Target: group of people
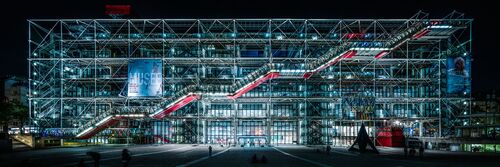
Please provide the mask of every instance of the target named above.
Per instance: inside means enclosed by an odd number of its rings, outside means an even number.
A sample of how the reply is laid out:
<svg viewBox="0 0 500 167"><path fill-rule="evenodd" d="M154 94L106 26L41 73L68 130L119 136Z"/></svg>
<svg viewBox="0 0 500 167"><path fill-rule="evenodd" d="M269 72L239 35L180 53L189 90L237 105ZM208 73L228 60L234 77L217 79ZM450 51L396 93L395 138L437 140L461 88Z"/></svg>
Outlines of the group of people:
<svg viewBox="0 0 500 167"><path fill-rule="evenodd" d="M333 148L329 145L328 144L325 148L326 155L327 153L329 155L332 149ZM318 147L316 150L317 153L320 153L320 149Z"/></svg>
<svg viewBox="0 0 500 167"><path fill-rule="evenodd" d="M122 158L121 161L123 165L123 167L128 167L128 165L130 162L132 157L131 156L128 149L123 149L121 154ZM94 162L94 167L99 167L100 165L101 156L100 153L92 151L88 152L86 154L91 157ZM80 160L77 166L80 167L87 167L87 165L85 163L84 159L80 159ZM209 152L209 156L212 156L212 146L209 146L208 149ZM263 162L268 160L263 157L263 158Z"/></svg>
<svg viewBox="0 0 500 167"><path fill-rule="evenodd" d="M121 162L123 165L123 167L128 167L129 162L130 162L132 157L131 156L128 150L129 149L123 149L122 152L121 156L122 156ZM91 151L86 153L86 154L92 158L94 162L94 167L99 167L100 165L101 156L100 153ZM78 164L78 167L86 167L85 163L86 162L82 159L81 158Z"/></svg>
<svg viewBox="0 0 500 167"><path fill-rule="evenodd" d="M258 159L256 154L255 153L252 157L251 161L252 163L256 163L260 162L263 163L267 163L267 159L265 155L261 155L263 156L261 158L259 162L259 159Z"/></svg>
<svg viewBox="0 0 500 167"><path fill-rule="evenodd" d="M408 146L405 145L403 149L404 151L404 156L407 157L408 157L408 155L412 156L416 155L416 149L412 147L411 147L409 151L408 150ZM422 158L423 158L424 149L423 145L420 145L418 149L419 149L418 154L419 152L419 157Z"/></svg>

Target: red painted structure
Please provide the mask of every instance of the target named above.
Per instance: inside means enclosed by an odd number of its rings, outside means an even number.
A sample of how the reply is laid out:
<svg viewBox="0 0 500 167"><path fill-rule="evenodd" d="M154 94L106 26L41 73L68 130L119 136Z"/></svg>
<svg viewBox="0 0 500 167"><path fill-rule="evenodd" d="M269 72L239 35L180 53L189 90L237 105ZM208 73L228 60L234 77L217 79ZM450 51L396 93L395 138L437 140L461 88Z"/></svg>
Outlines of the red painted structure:
<svg viewBox="0 0 500 167"><path fill-rule="evenodd" d="M330 66L336 63L342 59L345 58L350 58L354 57L357 53L358 52L354 50L350 50L339 57L334 58L334 59L326 64L321 66L317 69L314 69L316 70L310 72L306 72L303 76L303 78L308 79L313 75L318 72L325 69Z"/></svg>
<svg viewBox="0 0 500 167"><path fill-rule="evenodd" d="M196 94L192 94L185 96L185 97L176 103L172 105L171 106L166 108L161 112L151 117L158 119L160 119L173 112L179 109L193 101L198 100L200 97L200 95Z"/></svg>
<svg viewBox="0 0 500 167"><path fill-rule="evenodd" d="M156 119L160 119L175 111L192 102L201 98L201 96L197 94L191 94L189 95L184 97L181 100L167 108L166 108L161 112L151 117ZM230 99L235 99L240 97L245 93L249 91L258 86L264 82L270 79L278 78L279 76L279 72L270 72L248 85L231 95L226 96Z"/></svg>
<svg viewBox="0 0 500 167"><path fill-rule="evenodd" d="M430 30L429 29L425 29L421 31L412 36L412 39L418 39L424 36L430 32Z"/></svg>
<svg viewBox="0 0 500 167"><path fill-rule="evenodd" d="M392 147L399 147L403 145L403 136L402 129L399 129L388 127L381 129L377 134L377 145ZM160 119L192 102L201 98L201 95L197 94L190 94L185 96L174 104L164 109L160 112L152 117L158 119ZM235 99L240 97L244 94L270 79L279 78L279 72L270 72L261 77L230 95L226 96L230 99ZM350 50L340 56L335 58L331 61L310 72L303 73L303 78L307 79L316 73L336 63L342 59L348 59L353 57L357 54L357 50ZM100 125L87 132L78 138L87 139L91 137L104 129L116 124L122 117L113 116L111 119L107 120ZM130 5L106 5L106 14L130 14ZM418 39L428 34L431 30L425 29L418 32L411 37L411 39ZM355 39L363 38L364 34L362 33L349 33L344 36L344 38ZM382 51L373 57L378 59L388 54L391 51ZM401 43L395 46L396 49Z"/></svg>
<svg viewBox="0 0 500 167"><path fill-rule="evenodd" d="M77 137L80 139L88 139L95 135L96 134L109 127L114 125L120 121L123 117L112 116L111 118L102 123L98 126L89 131L82 135L83 136Z"/></svg>
<svg viewBox="0 0 500 167"><path fill-rule="evenodd" d="M269 72L271 73L267 73L267 74L248 85L247 85L242 89L241 89L233 94L226 96L230 99L235 99L240 97L245 93L249 91L258 86L264 82L270 79L278 78L279 76L279 72Z"/></svg>
<svg viewBox="0 0 500 167"><path fill-rule="evenodd" d="M378 129L376 140L376 145L390 147L403 147L403 140L404 138L402 128L394 127L386 127Z"/></svg>
<svg viewBox="0 0 500 167"><path fill-rule="evenodd" d="M389 51L382 51L376 55L375 56L374 58L376 59L380 59L381 58L389 53Z"/></svg>
<svg viewBox="0 0 500 167"><path fill-rule="evenodd" d="M363 33L350 33L346 34L342 37L345 39L360 39L364 38L365 34Z"/></svg>

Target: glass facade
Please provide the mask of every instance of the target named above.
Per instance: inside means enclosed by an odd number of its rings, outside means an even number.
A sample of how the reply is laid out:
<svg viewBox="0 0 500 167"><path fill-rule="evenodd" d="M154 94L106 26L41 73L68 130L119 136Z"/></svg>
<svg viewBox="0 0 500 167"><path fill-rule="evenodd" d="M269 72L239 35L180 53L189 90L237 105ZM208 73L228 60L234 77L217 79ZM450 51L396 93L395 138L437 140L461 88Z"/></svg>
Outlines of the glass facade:
<svg viewBox="0 0 500 167"><path fill-rule="evenodd" d="M233 123L230 121L210 121L208 122L207 139L206 143L219 144L229 144L230 142L234 143L234 135L233 131L234 131L231 125Z"/></svg>
<svg viewBox="0 0 500 167"><path fill-rule="evenodd" d="M48 133L40 135L79 139L102 143L209 143L250 145L275 144L324 144L347 145L352 143L362 123L366 125L369 135L376 140L379 129L387 127L401 127L406 135L417 137L436 137L457 136L456 127L464 123L459 117L470 112L470 93L449 93L447 79L449 66L448 57L466 61L471 59L470 20L458 18L447 18L435 23L428 18L406 19L312 19L308 20L302 19L211 19L95 20L30 20L29 52L30 84L30 123ZM150 67L162 76L162 85L154 92L155 96L129 96L129 66L131 61L154 60L162 65ZM453 64L457 76L461 73L461 63ZM140 73L151 73L147 68L137 67ZM433 28L430 23L449 26ZM472 134L465 130L462 134ZM467 87L467 82L461 87Z"/></svg>
<svg viewBox="0 0 500 167"><path fill-rule="evenodd" d="M273 123L271 131L271 144L290 144L295 143L295 145L298 141L298 138L297 133L298 125L296 121L277 121Z"/></svg>

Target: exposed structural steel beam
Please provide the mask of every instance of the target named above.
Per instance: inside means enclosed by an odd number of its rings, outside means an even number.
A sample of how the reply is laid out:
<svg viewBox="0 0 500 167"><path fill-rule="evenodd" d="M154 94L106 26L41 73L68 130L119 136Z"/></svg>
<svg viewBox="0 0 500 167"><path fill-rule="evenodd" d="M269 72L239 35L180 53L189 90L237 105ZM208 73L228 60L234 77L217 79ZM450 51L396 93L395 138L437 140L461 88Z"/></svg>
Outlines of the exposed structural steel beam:
<svg viewBox="0 0 500 167"><path fill-rule="evenodd" d="M373 56L374 60L382 58L401 45L410 40L422 38L429 33L431 28L437 28L428 25L424 22L415 22L410 24L402 31L393 36L389 37L386 42L383 42L382 46L360 46L359 43L348 41L344 42L340 47L330 49L326 54L315 60L303 69L286 69L284 64L278 63L270 63L265 65L244 77L243 79L231 85L191 85L186 87L178 92L170 98L147 110L140 110L136 116L135 114L129 115L102 114L78 129L78 133L77 138L86 139L91 137L101 131L117 123L120 119L129 118L141 118L147 116L156 119L161 119L190 103L199 99L212 96L217 97L224 97L231 100L235 100L268 80L279 78L281 76L287 76L287 78L301 78L308 79L315 74L339 62L343 59L351 59L355 56L360 54Z"/></svg>
<svg viewBox="0 0 500 167"><path fill-rule="evenodd" d="M303 78L308 79L313 75L318 72L327 68L328 67L333 65L338 62L342 59L348 59L354 57L357 53L357 51L355 50L350 50L345 52L338 57L335 58L329 61L325 64L324 64L319 67L308 72L304 73Z"/></svg>
<svg viewBox="0 0 500 167"><path fill-rule="evenodd" d="M278 78L279 76L279 72L270 72L265 75L250 83L241 88L231 95L226 96L230 99L235 99L240 97L245 93L249 91L258 86L266 81L271 79Z"/></svg>
<svg viewBox="0 0 500 167"><path fill-rule="evenodd" d="M268 80L277 78L280 76L280 72L290 71L290 69L280 69L281 65L282 64L270 63L249 74L241 81L229 86L230 93L224 90L225 86L212 87L216 89L207 89L202 86L194 85L188 86L166 101L161 103L156 107L155 112L149 115L150 118L160 119L190 103L206 95L211 96L223 95L230 99L235 99L240 97L244 94ZM312 64L319 66L311 70L304 70L302 77L307 79L316 73L338 62L342 59L351 59L360 51L381 51L373 58L380 58L391 50L396 48L403 43L410 39L416 39L415 34L419 38L426 35L426 27L422 22L417 22L404 31L393 37L396 40L390 40L383 45L386 46L393 46L392 48L358 47L355 43L347 42L340 48L327 53L323 56L327 60L321 58ZM98 122L94 125L90 124L86 129L79 133L78 138L88 138L108 127L116 123L122 117L112 116L108 116ZM300 75L295 75L295 77L300 78ZM386 52L385 54L381 55L382 52ZM339 55L335 54L339 52L341 53Z"/></svg>
<svg viewBox="0 0 500 167"><path fill-rule="evenodd" d="M305 73L303 74L303 78L308 79L314 74L338 62L342 59L350 59L354 57L359 51L381 51L373 58L380 58L385 55L391 50L396 49L400 45L405 42L411 39L417 39L423 36L428 33L427 26L421 22L416 22L404 31L393 37L396 40L390 40L383 45L386 46L394 46L390 48L379 48L373 47L369 48L355 47L350 48L357 45L354 43L347 43L344 48L348 50L342 51L340 55L335 57L323 64L321 64L316 68L312 70L305 70ZM263 68L269 70L264 72L264 75L261 76L250 81L229 95L225 95L231 99L235 99L242 96L245 93L256 87L262 83L270 79L278 78L280 74L280 70L278 70L280 64L268 64L269 68ZM180 108L179 105L183 106L187 104L186 101L190 102L195 100L192 98L188 100L186 99L192 96L181 96L181 98L177 99L170 104L165 108L161 108L154 113L149 116L151 117L159 119ZM251 78L256 74L254 73L262 74L261 70L259 69L244 78ZM325 56L330 58L333 53L327 53ZM319 62L324 61L318 58ZM188 93L197 94L194 92L190 92ZM418 38L415 38L415 35L418 35ZM239 86L237 85L232 85L234 90L234 86ZM335 50L335 51L339 52L339 49ZM423 34L422 32L427 32L427 33Z"/></svg>
<svg viewBox="0 0 500 167"><path fill-rule="evenodd" d="M180 91L180 97L176 96L166 101L172 101L165 107L157 106L158 108L155 113L150 114L150 117L160 119L164 117L170 113L193 101L198 99L203 96L221 96L221 95L233 100L240 97L245 93L249 91L258 86L266 81L271 79L278 78L280 74L280 70L278 70L280 64L271 63L264 66L249 74L241 81L231 85L221 86L213 86L207 87L194 85L186 87L185 89ZM223 89L227 87L230 91L228 92ZM185 91L188 95L183 95Z"/></svg>
<svg viewBox="0 0 500 167"><path fill-rule="evenodd" d="M360 51L380 51L374 58L379 59L386 55L391 51L397 48L401 45L409 40L414 39L418 39L424 36L430 32L430 26L428 26L424 23L420 22L415 22L406 29L392 38L392 39L388 41L383 44L386 48L382 48L372 47L368 48L364 47L356 47L356 43L351 42L347 42L342 46L338 49L333 51L333 53L329 53L324 56L337 56L332 59L326 59L329 61L324 62L324 60L320 58L313 63L313 67L311 71L304 73L303 77L307 79L316 73L325 69L328 67L333 65L338 62L342 59L348 59L353 57ZM346 51L339 50L343 48L350 48ZM335 54L340 52L342 54ZM319 67L315 67L315 65Z"/></svg>
<svg viewBox="0 0 500 167"><path fill-rule="evenodd" d="M166 108L162 110L162 111L155 115L151 115L151 117L156 119L160 119L173 112L179 109L193 101L200 99L201 97L199 94L191 93L185 96L184 96L176 101Z"/></svg>
<svg viewBox="0 0 500 167"><path fill-rule="evenodd" d="M417 39L421 38L430 32L430 30L429 29L425 29L416 34L412 36L412 39Z"/></svg>
<svg viewBox="0 0 500 167"><path fill-rule="evenodd" d="M377 59L379 59L383 57L389 53L389 51L382 51L376 55L375 56L374 58Z"/></svg>
<svg viewBox="0 0 500 167"><path fill-rule="evenodd" d="M198 93L189 93L189 94L178 99L165 108L161 109L154 113L149 116L156 119L160 119L177 110L181 108L187 104L201 98L202 94L211 94L213 95L218 93L202 93L196 92ZM279 76L279 72L274 72L276 71L272 70L271 71L264 75L251 82L248 83L234 92L233 93L229 93L223 94L228 98L233 100L240 97L245 93L249 91L258 86L266 81L271 79L278 78Z"/></svg>
<svg viewBox="0 0 500 167"><path fill-rule="evenodd" d="M114 114L106 116L92 126L86 128L77 134L76 137L82 139L87 139L98 133L103 130L117 123L122 119L128 118L132 118L136 119L138 118L142 118L146 115L142 114Z"/></svg>

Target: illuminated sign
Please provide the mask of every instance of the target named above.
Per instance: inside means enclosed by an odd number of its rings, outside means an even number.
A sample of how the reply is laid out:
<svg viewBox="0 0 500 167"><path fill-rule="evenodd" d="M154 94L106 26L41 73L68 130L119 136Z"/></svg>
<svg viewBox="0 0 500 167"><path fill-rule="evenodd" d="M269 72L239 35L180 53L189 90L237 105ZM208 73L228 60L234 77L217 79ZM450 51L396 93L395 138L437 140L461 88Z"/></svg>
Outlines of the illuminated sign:
<svg viewBox="0 0 500 167"><path fill-rule="evenodd" d="M129 15L130 13L130 5L105 5L106 10L105 13L105 14L110 15Z"/></svg>

